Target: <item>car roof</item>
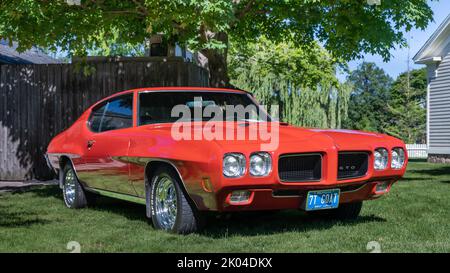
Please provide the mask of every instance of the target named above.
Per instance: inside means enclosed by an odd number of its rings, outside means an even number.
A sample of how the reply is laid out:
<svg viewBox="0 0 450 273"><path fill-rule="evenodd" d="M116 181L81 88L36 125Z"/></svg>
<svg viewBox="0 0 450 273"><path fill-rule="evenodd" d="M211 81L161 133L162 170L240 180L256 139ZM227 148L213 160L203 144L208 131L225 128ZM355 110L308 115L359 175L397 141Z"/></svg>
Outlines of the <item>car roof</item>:
<svg viewBox="0 0 450 273"><path fill-rule="evenodd" d="M90 107L88 108L90 109L105 101L118 96L136 92L150 92L169 91L167 92L176 91L192 91L215 92L220 92L243 93L251 93L246 91L242 90L227 88L200 87L153 87L149 88L144 88L132 89L119 92L113 94L100 100L95 103Z"/></svg>

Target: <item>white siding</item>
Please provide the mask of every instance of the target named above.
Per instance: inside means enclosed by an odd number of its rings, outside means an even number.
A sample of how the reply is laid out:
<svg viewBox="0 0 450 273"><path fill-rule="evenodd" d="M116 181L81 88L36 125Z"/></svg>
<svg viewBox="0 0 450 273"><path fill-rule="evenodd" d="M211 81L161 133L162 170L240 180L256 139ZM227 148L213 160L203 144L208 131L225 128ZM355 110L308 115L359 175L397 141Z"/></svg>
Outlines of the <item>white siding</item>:
<svg viewBox="0 0 450 273"><path fill-rule="evenodd" d="M436 77L429 78L429 104L428 119L429 123L428 125L429 135L428 137L429 153L434 154L450 154L450 53L444 57L442 61L438 66L435 75Z"/></svg>

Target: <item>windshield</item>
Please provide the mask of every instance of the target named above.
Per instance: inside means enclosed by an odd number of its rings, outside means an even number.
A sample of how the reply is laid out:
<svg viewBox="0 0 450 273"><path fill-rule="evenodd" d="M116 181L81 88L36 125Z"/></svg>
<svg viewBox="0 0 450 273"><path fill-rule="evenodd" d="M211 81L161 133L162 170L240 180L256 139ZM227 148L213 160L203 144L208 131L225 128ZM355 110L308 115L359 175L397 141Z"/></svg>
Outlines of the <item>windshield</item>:
<svg viewBox="0 0 450 273"><path fill-rule="evenodd" d="M198 91L170 91L168 92L144 92L139 94L139 125L158 123L170 123L178 121L252 121L256 122L263 121L271 121L265 112L251 99L250 95L245 93L215 92L208 91L204 92Z"/></svg>

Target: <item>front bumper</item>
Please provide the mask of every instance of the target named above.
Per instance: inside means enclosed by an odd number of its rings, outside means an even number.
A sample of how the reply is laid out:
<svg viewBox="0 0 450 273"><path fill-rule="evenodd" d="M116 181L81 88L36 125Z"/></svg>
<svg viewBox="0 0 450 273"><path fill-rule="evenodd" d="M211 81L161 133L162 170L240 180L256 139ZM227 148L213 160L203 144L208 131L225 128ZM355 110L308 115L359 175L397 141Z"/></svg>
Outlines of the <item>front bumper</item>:
<svg viewBox="0 0 450 273"><path fill-rule="evenodd" d="M300 209L304 209L305 201L307 197L308 191L314 190L333 189L340 188L340 204L376 199L389 192L392 186L397 180L392 178L385 180L369 181L360 183L350 184L344 184L332 186L320 187L315 186L303 187L275 188L255 187L223 188L216 196L217 211L244 211L267 210ZM247 202L238 203L234 203L230 200L232 192L238 190L246 190L250 192L250 197ZM382 191L377 191L376 186L380 183L387 183L387 188Z"/></svg>

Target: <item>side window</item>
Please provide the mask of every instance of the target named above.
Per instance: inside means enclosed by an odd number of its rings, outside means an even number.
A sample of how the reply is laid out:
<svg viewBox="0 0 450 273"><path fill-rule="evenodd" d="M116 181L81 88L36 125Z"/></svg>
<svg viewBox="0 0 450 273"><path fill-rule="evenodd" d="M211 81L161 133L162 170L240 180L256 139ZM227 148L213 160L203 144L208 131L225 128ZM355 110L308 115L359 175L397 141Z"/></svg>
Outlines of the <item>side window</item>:
<svg viewBox="0 0 450 273"><path fill-rule="evenodd" d="M112 99L102 106L100 106L96 109L93 110L89 123L92 131L97 132L102 132L106 131L119 129L132 127L133 99L133 94L128 94Z"/></svg>
<svg viewBox="0 0 450 273"><path fill-rule="evenodd" d="M99 132L102 119L106 109L107 104L105 103L95 107L92 111L91 115L89 119L89 125L90 129L94 132Z"/></svg>

